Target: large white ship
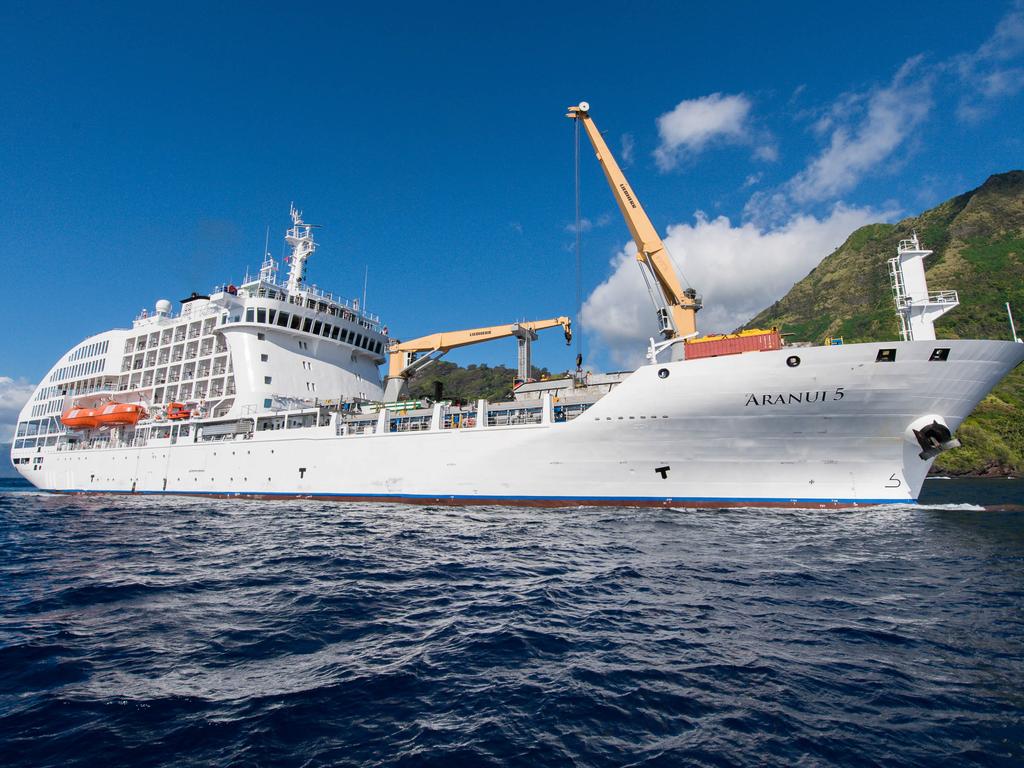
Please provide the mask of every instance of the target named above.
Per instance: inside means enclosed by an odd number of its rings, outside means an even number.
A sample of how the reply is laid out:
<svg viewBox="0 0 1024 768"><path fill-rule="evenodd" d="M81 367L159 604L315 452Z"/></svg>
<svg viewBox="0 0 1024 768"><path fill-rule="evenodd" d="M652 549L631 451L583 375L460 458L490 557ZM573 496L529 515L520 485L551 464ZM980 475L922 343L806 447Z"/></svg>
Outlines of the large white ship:
<svg viewBox="0 0 1024 768"><path fill-rule="evenodd" d="M798 347L783 345L777 330L697 339L695 317L701 303L694 290L683 288L656 232L581 102L568 113L586 130L637 245L637 259L657 300L663 339L649 342L648 362L633 372L522 383L508 402L402 401L402 386L410 373L449 349L486 338L513 336L520 340L520 369L529 375L529 343L542 328L569 324L566 318L429 336L408 343L391 339L381 321L360 306L307 284L305 264L316 248L311 228L294 209L286 239L291 247L287 279L279 282L275 263L268 258L257 277L183 300L177 311L164 299L124 328L86 338L57 360L21 412L12 449L13 466L37 488L61 492L162 494L480 504L826 507L915 501L935 455L958 445L954 432L982 398L1024 358L1024 345L1013 341L935 340L934 319L958 305L955 292L929 292L924 271L925 250L915 238L902 242L890 268L902 339L894 342ZM388 377L379 373L390 352Z"/></svg>

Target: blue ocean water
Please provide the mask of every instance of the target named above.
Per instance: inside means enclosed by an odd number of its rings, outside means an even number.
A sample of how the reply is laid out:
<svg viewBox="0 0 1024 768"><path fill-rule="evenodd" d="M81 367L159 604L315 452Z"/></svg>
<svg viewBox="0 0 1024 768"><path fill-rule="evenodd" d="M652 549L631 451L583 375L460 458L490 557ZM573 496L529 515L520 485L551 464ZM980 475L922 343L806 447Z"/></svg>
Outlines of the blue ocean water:
<svg viewBox="0 0 1024 768"><path fill-rule="evenodd" d="M0 491L0 762L5 766L357 765L361 766L766 765L1021 765L1024 761L1024 481L929 481L922 506L831 511L455 508L130 497L66 497L35 493L10 483Z"/></svg>

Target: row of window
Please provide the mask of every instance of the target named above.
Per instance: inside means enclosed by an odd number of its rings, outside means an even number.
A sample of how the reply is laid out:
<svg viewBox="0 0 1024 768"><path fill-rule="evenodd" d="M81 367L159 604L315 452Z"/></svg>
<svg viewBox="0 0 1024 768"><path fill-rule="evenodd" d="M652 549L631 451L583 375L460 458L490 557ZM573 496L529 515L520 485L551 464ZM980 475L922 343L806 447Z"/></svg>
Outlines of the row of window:
<svg viewBox="0 0 1024 768"><path fill-rule="evenodd" d="M64 386L52 385L46 387L40 388L36 394L34 400L46 400L63 393Z"/></svg>
<svg viewBox="0 0 1024 768"><path fill-rule="evenodd" d="M127 354L192 339L209 336L214 330L219 318L207 318L205 322L194 321L190 324L184 323L150 333L144 333L137 337L126 338L124 352ZM221 322L226 322L226 314L220 318Z"/></svg>
<svg viewBox="0 0 1024 768"><path fill-rule="evenodd" d="M60 433L65 430L57 417L51 417L49 418L20 422L17 426L16 436L33 436L39 434L49 434Z"/></svg>
<svg viewBox="0 0 1024 768"><path fill-rule="evenodd" d="M100 376L95 378L79 380L59 385L53 385L41 388L34 399L39 400L49 400L58 396L87 394L115 386L117 382L117 377L104 378ZM55 408L60 406L61 401L56 401L50 405Z"/></svg>
<svg viewBox="0 0 1024 768"><path fill-rule="evenodd" d="M262 286L257 290L248 290L249 295L258 298L266 298L283 301L300 307L304 306L314 311L336 316L369 328L367 321L363 319L355 312L337 305L332 302L318 301L307 297L304 302L302 295L289 295L283 291L279 292Z"/></svg>
<svg viewBox="0 0 1024 768"><path fill-rule="evenodd" d="M49 379L52 381L59 381L95 373L101 370L105 361L101 358L95 360L64 367L54 372Z"/></svg>
<svg viewBox="0 0 1024 768"><path fill-rule="evenodd" d="M56 445L59 436L54 435L49 437L29 438L17 439L14 444L15 449L31 448ZM27 463L27 457L22 463Z"/></svg>
<svg viewBox="0 0 1024 768"><path fill-rule="evenodd" d="M245 322L256 323L288 328L339 341L364 349L372 353L381 354L383 350L383 343L357 332L312 318L273 309L250 307L246 309Z"/></svg>
<svg viewBox="0 0 1024 768"><path fill-rule="evenodd" d="M50 402L46 402L33 406L31 413L31 417L34 418L52 413L60 411L62 403L62 400L54 400Z"/></svg>
<svg viewBox="0 0 1024 768"><path fill-rule="evenodd" d="M83 358L106 353L108 348L108 341L104 341L91 343L78 348L71 353L68 357L68 362L73 362Z"/></svg>

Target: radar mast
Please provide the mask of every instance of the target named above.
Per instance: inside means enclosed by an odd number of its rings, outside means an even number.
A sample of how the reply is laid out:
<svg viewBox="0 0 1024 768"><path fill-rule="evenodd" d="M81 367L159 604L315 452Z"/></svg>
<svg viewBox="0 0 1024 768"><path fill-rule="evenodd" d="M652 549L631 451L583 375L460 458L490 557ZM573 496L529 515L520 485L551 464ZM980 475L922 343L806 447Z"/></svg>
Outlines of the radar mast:
<svg viewBox="0 0 1024 768"><path fill-rule="evenodd" d="M290 210L293 226L287 231L285 240L292 248L292 252L289 258L289 270L287 287L289 294L295 294L302 288L306 261L316 248L312 232L313 225L305 223L302 219L302 214L292 204Z"/></svg>

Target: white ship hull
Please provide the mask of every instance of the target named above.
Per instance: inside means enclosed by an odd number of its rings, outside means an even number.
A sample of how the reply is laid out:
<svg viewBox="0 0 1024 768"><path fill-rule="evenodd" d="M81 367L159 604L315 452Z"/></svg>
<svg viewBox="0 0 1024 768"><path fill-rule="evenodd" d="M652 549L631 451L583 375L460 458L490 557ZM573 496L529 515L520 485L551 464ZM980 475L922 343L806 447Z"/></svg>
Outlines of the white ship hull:
<svg viewBox="0 0 1024 768"><path fill-rule="evenodd" d="M288 497L429 503L538 505L749 506L825 507L915 502L930 465L912 431L935 418L954 431L998 381L1024 359L1024 345L1010 342L939 340L787 349L643 366L572 422L515 426L440 429L408 433L338 436L335 426L261 432L217 442L153 441L144 447L61 450L45 447L13 453L34 460L15 465L33 484L45 490L93 493L191 494L264 498ZM876 362L879 349L896 349L895 362ZM935 348L949 349L948 360L930 360ZM796 367L786 364L791 355L801 358Z"/></svg>

